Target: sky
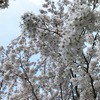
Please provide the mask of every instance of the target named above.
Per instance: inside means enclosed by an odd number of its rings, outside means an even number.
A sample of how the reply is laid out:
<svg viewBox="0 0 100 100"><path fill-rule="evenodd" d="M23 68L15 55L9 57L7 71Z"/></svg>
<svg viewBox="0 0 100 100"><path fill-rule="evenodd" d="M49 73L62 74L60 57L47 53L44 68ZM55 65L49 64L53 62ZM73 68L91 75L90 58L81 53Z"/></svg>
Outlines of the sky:
<svg viewBox="0 0 100 100"><path fill-rule="evenodd" d="M40 10L42 6L42 2L43 4L44 0L10 0L9 7L5 9L0 9L0 46L3 45L5 47L14 39L18 37L21 33L20 23L21 21L21 17L24 13L29 11L34 13L37 14L39 13L39 8Z"/></svg>

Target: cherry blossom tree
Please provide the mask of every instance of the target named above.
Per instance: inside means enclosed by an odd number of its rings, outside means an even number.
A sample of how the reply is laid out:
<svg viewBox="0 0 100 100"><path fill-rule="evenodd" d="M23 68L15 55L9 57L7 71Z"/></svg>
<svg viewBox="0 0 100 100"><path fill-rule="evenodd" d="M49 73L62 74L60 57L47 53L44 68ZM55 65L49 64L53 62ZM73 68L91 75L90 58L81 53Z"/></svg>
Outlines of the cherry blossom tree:
<svg viewBox="0 0 100 100"><path fill-rule="evenodd" d="M5 97L9 100L99 100L100 98L100 12L98 8L99 6L99 0L60 0L56 2L49 0L45 0L45 4L43 4L43 9L41 9L39 15L35 15L34 13L30 12L25 13L22 17L21 27L22 29L22 33L19 37L15 39L8 45L6 50L2 45L0 48L0 94L1 100ZM34 56L40 54L40 58L36 61L33 60Z"/></svg>
<svg viewBox="0 0 100 100"><path fill-rule="evenodd" d="M0 0L0 9L8 8L9 4L9 0Z"/></svg>

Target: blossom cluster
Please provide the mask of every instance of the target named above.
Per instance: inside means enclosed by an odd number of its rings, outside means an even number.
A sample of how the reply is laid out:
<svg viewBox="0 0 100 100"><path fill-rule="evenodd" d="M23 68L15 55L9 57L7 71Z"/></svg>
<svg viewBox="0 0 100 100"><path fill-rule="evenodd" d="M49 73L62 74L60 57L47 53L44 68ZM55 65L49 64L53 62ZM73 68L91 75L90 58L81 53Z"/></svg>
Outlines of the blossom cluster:
<svg viewBox="0 0 100 100"><path fill-rule="evenodd" d="M72 1L68 0L60 0L57 2L50 0L45 0L45 4L43 4L43 9L40 10L40 14L36 15L31 12L25 13L22 17L22 24L21 22L22 33L19 37L15 39L8 45L6 51L1 45L0 50L0 67L1 79L2 87L1 91L4 92L7 98L13 100L17 98L21 100L25 99L36 100L74 100L75 97L78 100L90 100L88 99L94 100L98 99L100 95L100 57L100 33L99 35L100 29L100 13L97 9L98 2L95 2L95 0L76 0ZM39 53L39 59L36 61L32 58ZM4 95L2 92L2 98ZM7 93L6 91L7 88Z"/></svg>

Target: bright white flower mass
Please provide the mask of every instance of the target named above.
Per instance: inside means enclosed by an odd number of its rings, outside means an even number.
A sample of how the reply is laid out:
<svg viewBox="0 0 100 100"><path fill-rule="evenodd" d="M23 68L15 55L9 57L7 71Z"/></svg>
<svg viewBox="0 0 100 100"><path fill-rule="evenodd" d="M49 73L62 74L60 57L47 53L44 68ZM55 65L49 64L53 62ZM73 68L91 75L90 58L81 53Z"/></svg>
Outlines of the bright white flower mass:
<svg viewBox="0 0 100 100"><path fill-rule="evenodd" d="M1 46L0 49L0 65L1 83L4 82L1 86L1 98L6 97L12 99L17 98L23 100L29 100L27 99L34 100L94 100L99 99L100 95L100 38L100 11L97 11L98 3L94 0L88 1L90 0L75 0L71 3L70 0L59 0L55 3L54 1L50 0L45 0L45 3L38 16L31 12L26 12L22 17L21 27L22 29L22 34L17 38L10 43L7 47L7 49ZM40 57L37 61L31 58L39 53ZM86 51L83 49L87 49ZM5 90L8 89L8 91Z"/></svg>

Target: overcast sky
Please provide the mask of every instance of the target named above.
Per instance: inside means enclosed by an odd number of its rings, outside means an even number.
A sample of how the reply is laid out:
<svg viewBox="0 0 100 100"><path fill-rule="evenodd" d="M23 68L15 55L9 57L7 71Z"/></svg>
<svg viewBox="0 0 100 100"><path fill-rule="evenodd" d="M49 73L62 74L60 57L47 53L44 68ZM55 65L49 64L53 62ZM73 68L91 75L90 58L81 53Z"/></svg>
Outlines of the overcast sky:
<svg viewBox="0 0 100 100"><path fill-rule="evenodd" d="M21 34L21 27L20 29L19 25L20 27L21 17L25 12L30 11L35 12L33 13L37 14L39 13L39 9L40 9L44 0L17 0L13 1L15 0L10 0L10 7L9 5L8 9L6 9L0 10L0 46L3 45L5 47L9 44L11 40L12 40Z"/></svg>

